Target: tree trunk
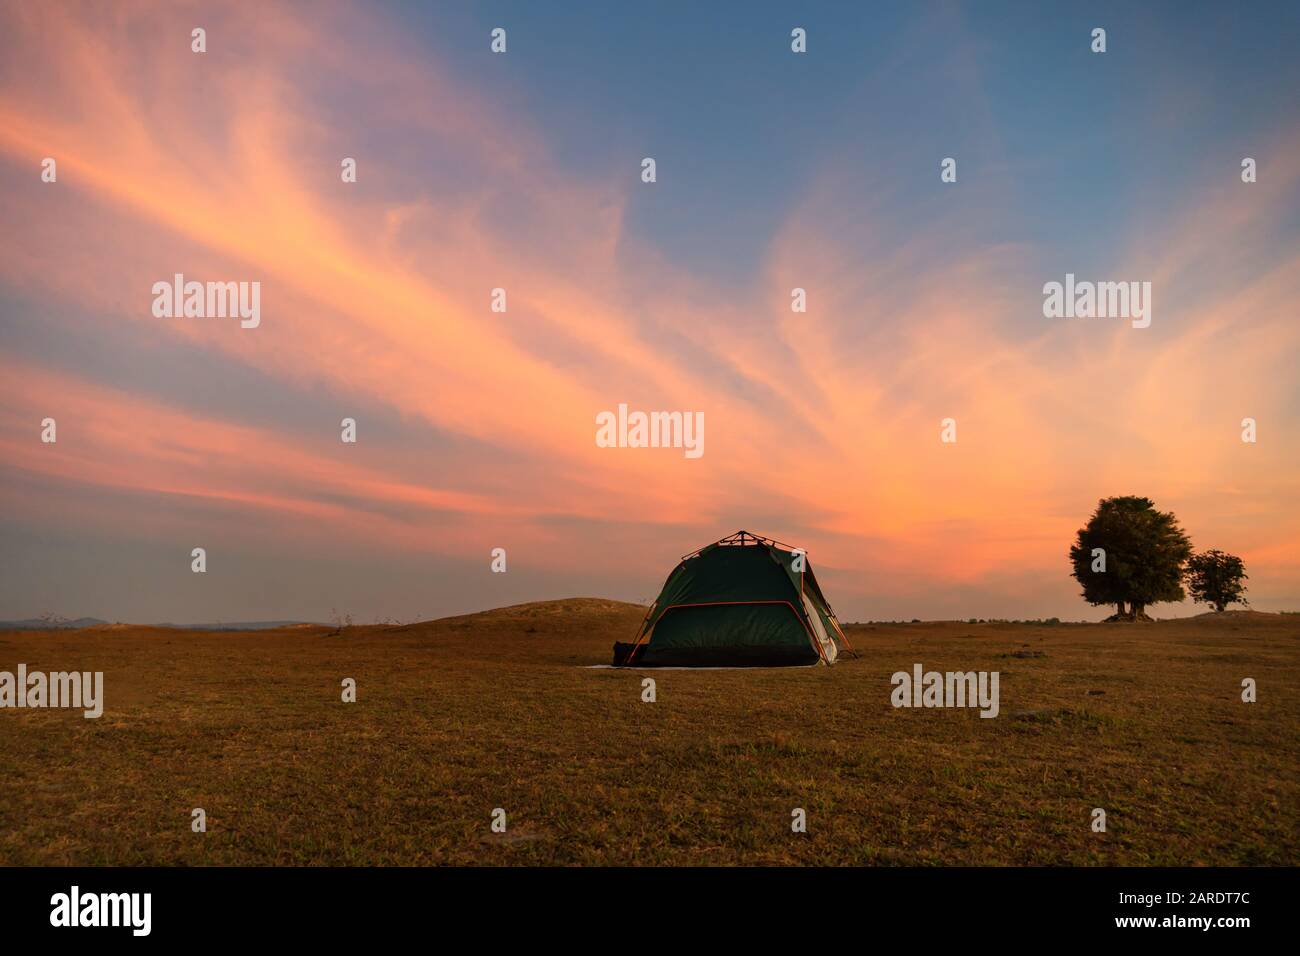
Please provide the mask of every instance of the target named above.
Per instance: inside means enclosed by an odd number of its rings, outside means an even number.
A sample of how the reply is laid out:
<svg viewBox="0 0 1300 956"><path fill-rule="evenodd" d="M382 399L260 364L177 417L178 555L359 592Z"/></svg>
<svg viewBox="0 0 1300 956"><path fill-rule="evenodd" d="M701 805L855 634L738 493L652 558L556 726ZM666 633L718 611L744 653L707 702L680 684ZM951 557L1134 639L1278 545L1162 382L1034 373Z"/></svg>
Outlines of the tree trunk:
<svg viewBox="0 0 1300 956"><path fill-rule="evenodd" d="M1117 602L1117 614L1118 618L1123 619L1126 615L1125 602L1121 600Z"/></svg>
<svg viewBox="0 0 1300 956"><path fill-rule="evenodd" d="M1131 616L1133 620L1137 621L1141 619L1145 609L1145 604L1140 604L1135 601L1132 605Z"/></svg>

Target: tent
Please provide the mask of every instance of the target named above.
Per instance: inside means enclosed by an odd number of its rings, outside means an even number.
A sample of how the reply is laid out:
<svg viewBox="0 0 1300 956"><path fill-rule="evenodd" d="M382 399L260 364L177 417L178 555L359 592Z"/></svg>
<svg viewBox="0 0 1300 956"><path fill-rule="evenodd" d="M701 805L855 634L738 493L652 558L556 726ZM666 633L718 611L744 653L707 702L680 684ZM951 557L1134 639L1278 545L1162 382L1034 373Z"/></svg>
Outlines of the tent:
<svg viewBox="0 0 1300 956"><path fill-rule="evenodd" d="M742 530L683 557L666 581L658 598L649 608L634 643L615 643L615 666L784 666L834 663L846 641L842 628L819 586L804 551Z"/></svg>

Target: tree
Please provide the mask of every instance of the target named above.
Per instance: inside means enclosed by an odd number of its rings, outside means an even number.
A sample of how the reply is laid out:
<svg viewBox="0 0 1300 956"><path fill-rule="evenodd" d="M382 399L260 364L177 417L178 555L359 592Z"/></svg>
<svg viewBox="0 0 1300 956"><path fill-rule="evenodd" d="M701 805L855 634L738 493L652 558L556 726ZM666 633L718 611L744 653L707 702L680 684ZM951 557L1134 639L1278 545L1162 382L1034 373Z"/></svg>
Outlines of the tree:
<svg viewBox="0 0 1300 956"><path fill-rule="evenodd" d="M1181 583L1184 565L1191 553L1190 541L1172 513L1159 512L1149 498L1135 496L1120 496L1101 500L1086 526L1080 529L1070 553L1074 576L1083 587L1082 596L1093 605L1115 604L1118 619L1142 620L1147 605L1164 601L1181 601L1185 596Z"/></svg>
<svg viewBox="0 0 1300 956"><path fill-rule="evenodd" d="M1217 612L1223 612L1227 605L1234 603L1249 604L1243 595L1247 589L1243 583L1248 577L1244 570L1244 564L1239 557L1215 549L1191 556L1187 563L1186 572L1187 589L1194 601L1213 605Z"/></svg>

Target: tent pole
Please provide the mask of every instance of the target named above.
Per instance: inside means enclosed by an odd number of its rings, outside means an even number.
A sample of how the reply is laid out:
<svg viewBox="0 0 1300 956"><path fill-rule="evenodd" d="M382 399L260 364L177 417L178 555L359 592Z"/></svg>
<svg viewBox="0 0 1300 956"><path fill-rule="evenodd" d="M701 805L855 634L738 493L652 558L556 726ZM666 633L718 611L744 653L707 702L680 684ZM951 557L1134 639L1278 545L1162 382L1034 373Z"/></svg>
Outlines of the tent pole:
<svg viewBox="0 0 1300 956"><path fill-rule="evenodd" d="M636 651L643 639L646 623L657 604L657 600L648 607L643 618L635 641L632 648L629 652L623 666L630 666Z"/></svg>

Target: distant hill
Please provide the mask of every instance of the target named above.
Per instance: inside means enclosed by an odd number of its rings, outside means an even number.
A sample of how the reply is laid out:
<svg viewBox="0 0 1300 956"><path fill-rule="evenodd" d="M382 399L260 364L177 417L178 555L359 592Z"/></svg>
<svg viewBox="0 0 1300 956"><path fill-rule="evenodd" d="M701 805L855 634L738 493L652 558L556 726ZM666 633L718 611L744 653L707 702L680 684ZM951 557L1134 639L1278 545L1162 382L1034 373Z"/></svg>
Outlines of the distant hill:
<svg viewBox="0 0 1300 956"><path fill-rule="evenodd" d="M437 619L442 620L465 617L487 617L508 619L597 614L635 609L644 613L646 606L617 600L598 598L574 597L562 599L539 601L490 609L467 615L456 615L451 618Z"/></svg>
<svg viewBox="0 0 1300 956"><path fill-rule="evenodd" d="M291 620L279 620L275 621L225 622L186 624L163 623L155 626L166 628L185 630L212 631L253 631L305 625L313 625L319 622L311 622Z"/></svg>
<svg viewBox="0 0 1300 956"><path fill-rule="evenodd" d="M103 627L117 627L108 621L91 617L84 617L73 620L59 619L29 619L9 621L0 621L0 631L49 630L67 630ZM165 623L153 626L172 629L199 631L253 631L296 626L311 625L316 622L281 620L276 621L221 622L190 624Z"/></svg>
<svg viewBox="0 0 1300 956"><path fill-rule="evenodd" d="M10 621L0 621L0 630L54 630L86 628L105 625L109 622L96 618L84 617L73 620L61 619L29 619Z"/></svg>

